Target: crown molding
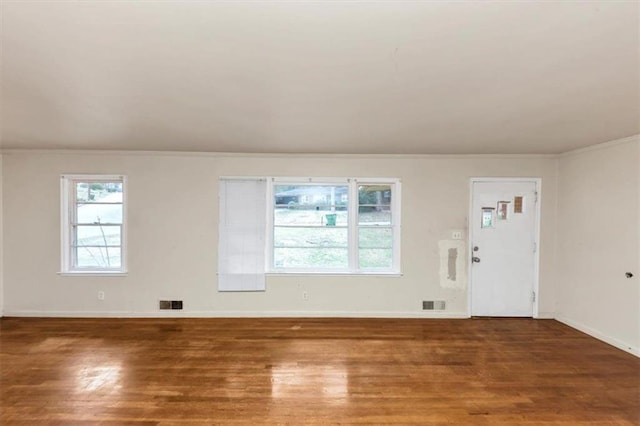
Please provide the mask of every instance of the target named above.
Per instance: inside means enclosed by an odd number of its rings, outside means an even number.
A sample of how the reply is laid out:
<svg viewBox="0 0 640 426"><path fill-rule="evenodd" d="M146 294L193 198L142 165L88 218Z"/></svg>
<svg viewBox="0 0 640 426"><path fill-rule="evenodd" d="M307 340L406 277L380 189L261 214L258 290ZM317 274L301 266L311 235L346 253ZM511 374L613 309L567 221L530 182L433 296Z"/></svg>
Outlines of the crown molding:
<svg viewBox="0 0 640 426"><path fill-rule="evenodd" d="M0 155L60 155L133 156L164 157L193 157L216 158L282 158L286 159L299 158L319 159L323 158L332 159L375 159L382 160L386 159L393 160L422 159L442 160L451 159L551 159L557 158L559 154L333 154L311 153L242 153L220 152L176 151L105 150L54 149L22 149L11 148L7 149L0 149Z"/></svg>

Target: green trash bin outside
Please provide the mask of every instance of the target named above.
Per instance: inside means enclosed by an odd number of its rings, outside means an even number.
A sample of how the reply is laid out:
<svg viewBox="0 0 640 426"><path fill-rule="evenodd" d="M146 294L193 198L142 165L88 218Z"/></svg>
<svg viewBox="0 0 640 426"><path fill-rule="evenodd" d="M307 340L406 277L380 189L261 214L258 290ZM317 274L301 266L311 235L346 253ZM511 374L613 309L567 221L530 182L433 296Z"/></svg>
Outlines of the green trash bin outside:
<svg viewBox="0 0 640 426"><path fill-rule="evenodd" d="M336 226L336 222L337 214L327 214L325 215L326 219L326 226Z"/></svg>

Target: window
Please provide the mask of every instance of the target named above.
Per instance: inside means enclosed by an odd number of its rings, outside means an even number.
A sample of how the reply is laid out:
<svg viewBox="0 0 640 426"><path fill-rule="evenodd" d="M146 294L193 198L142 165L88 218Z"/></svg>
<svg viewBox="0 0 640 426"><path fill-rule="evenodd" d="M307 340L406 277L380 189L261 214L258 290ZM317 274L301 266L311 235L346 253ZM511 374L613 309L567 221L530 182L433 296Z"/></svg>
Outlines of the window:
<svg viewBox="0 0 640 426"><path fill-rule="evenodd" d="M277 179L272 180L270 190L272 201L270 235L271 239L269 272L316 272L355 273L400 273L400 182L396 179Z"/></svg>
<svg viewBox="0 0 640 426"><path fill-rule="evenodd" d="M125 252L126 231L125 218L125 180L124 176L102 175L62 175L62 273L122 273L126 271Z"/></svg>
<svg viewBox="0 0 640 426"><path fill-rule="evenodd" d="M394 229L391 210L392 188L390 184L368 184L366 185L358 185L358 252L359 268L364 269L376 269L387 270L393 268L393 243Z"/></svg>
<svg viewBox="0 0 640 426"><path fill-rule="evenodd" d="M349 221L346 203L336 201L342 199L340 195L348 193L348 185L320 185L306 184L284 185L274 184L273 265L275 269L346 269L349 264L348 225Z"/></svg>

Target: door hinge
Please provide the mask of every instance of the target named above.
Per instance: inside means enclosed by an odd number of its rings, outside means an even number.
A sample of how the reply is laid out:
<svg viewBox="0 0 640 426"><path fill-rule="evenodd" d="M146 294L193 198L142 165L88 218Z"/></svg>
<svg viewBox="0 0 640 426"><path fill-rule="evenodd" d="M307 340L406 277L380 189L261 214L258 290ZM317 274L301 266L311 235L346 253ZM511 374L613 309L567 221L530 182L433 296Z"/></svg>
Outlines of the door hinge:
<svg viewBox="0 0 640 426"><path fill-rule="evenodd" d="M537 251L537 242L534 242L533 245L533 252L536 253Z"/></svg>
<svg viewBox="0 0 640 426"><path fill-rule="evenodd" d="M535 302L536 300L536 294L534 290L532 293L532 302Z"/></svg>
<svg viewBox="0 0 640 426"><path fill-rule="evenodd" d="M536 191L535 190L534 195L535 203L539 202L538 201L538 192Z"/></svg>

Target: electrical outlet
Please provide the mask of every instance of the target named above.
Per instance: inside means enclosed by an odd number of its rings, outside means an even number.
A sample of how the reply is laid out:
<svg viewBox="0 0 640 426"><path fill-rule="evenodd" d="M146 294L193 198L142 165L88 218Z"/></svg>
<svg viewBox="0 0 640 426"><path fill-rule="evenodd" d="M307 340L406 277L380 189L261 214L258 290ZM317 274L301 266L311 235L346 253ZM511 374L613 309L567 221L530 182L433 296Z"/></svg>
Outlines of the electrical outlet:
<svg viewBox="0 0 640 426"><path fill-rule="evenodd" d="M463 238L462 235L462 231L453 231L452 234L452 239L455 240L461 240Z"/></svg>
<svg viewBox="0 0 640 426"><path fill-rule="evenodd" d="M101 301L105 299L105 292L103 291L98 291L98 295L97 296L98 300L102 300Z"/></svg>
<svg viewBox="0 0 640 426"><path fill-rule="evenodd" d="M302 293L303 299L304 301L308 301L309 299L309 295L307 291L305 291Z"/></svg>

